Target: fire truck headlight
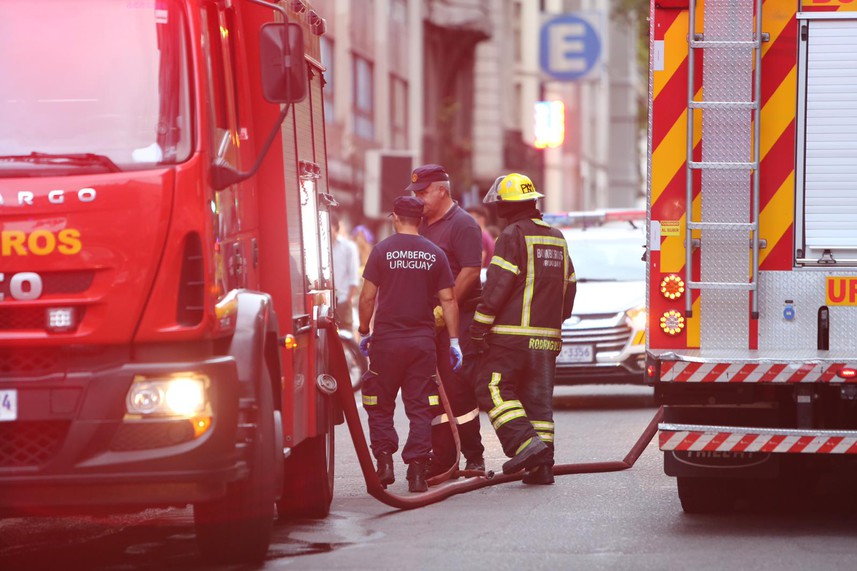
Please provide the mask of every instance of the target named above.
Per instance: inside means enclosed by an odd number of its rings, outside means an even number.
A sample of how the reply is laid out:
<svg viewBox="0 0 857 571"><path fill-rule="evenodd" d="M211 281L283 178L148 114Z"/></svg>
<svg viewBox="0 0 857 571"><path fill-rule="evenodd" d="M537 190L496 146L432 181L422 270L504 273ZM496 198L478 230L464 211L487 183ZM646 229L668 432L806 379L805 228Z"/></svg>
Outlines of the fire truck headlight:
<svg viewBox="0 0 857 571"><path fill-rule="evenodd" d="M206 395L206 388L208 384L208 378L202 375L177 375L167 378L151 378L139 376L135 378L126 398L126 412L131 415L178 417L194 417L206 411L208 405Z"/></svg>
<svg viewBox="0 0 857 571"><path fill-rule="evenodd" d="M646 328L647 318L647 311L645 307L638 307L626 311L626 317L633 328L637 330L643 330Z"/></svg>

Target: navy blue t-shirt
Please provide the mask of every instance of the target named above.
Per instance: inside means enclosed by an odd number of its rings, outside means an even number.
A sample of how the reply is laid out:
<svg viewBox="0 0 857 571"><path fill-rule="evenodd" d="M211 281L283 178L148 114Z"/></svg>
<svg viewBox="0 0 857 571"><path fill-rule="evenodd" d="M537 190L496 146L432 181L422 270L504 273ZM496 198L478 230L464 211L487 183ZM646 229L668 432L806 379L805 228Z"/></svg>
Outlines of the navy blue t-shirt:
<svg viewBox="0 0 857 571"><path fill-rule="evenodd" d="M454 278L458 276L462 267L469 267L482 268L482 232L476 220L456 203L442 218L427 226L425 217L419 229L420 234L441 248L446 255ZM465 298L457 300L460 308L465 308L471 306L475 310L475 304L481 296L481 284L477 281L474 288Z"/></svg>
<svg viewBox="0 0 857 571"><path fill-rule="evenodd" d="M434 338L434 300L439 290L454 287L454 282L446 256L440 248L421 236L406 234L394 234L377 244L371 252L363 272L363 278L378 286L379 290L373 332L373 341L402 337L423 337Z"/></svg>

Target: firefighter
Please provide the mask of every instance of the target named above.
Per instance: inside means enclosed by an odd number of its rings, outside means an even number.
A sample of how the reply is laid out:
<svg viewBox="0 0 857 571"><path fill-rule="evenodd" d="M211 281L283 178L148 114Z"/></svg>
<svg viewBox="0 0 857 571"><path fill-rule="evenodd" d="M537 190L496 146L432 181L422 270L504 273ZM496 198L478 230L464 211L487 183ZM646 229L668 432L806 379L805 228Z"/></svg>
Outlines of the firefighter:
<svg viewBox="0 0 857 571"><path fill-rule="evenodd" d="M396 396L400 389L411 429L402 452L403 461L408 465L407 475L409 492L427 491L426 475L432 451L431 433L432 407L439 401L435 378L436 364L434 302L439 299L452 343L447 353L454 368L461 367L462 359L458 336L458 310L453 291L454 281L445 255L441 249L418 234L418 225L423 214L424 202L414 197L403 196L395 198L392 216L396 233L382 241L371 251L363 275L364 281L359 300L359 328L361 349L370 359L369 369L364 377L362 401L368 415L371 448L377 461L377 474L384 488L395 481L392 456L399 447L393 419ZM370 333L369 326L374 314L374 330Z"/></svg>
<svg viewBox="0 0 857 571"><path fill-rule="evenodd" d="M471 367L476 363L476 352L470 343L468 331L481 293L480 272L482 257L482 235L478 223L452 199L450 192L450 177L441 165L425 164L413 170L410 184L404 189L425 202L424 218L419 230L422 235L441 248L446 254L455 282L455 296L458 303L460 332L451 336L461 337L465 368L458 373L452 370L441 357L449 352L449 340L439 307L435 307L439 374L450 403L460 438L461 451L466 461L465 470L485 471L480 429L479 409L476 397L474 371ZM433 457L430 476L446 471L456 461L456 447L447 414L437 405L433 422Z"/></svg>
<svg viewBox="0 0 857 571"><path fill-rule="evenodd" d="M505 475L527 470L522 479L526 484L553 484L554 430L552 403L556 359L561 347L561 323L571 316L576 289L575 276L566 241L560 232L542 220L536 201L542 197L528 177L515 173L497 179L482 202L496 205L498 215L507 220L508 225L498 238L488 270L481 303L477 308L470 331L473 342L485 356L478 378L482 389L487 387L488 415L509 460L502 465Z"/></svg>

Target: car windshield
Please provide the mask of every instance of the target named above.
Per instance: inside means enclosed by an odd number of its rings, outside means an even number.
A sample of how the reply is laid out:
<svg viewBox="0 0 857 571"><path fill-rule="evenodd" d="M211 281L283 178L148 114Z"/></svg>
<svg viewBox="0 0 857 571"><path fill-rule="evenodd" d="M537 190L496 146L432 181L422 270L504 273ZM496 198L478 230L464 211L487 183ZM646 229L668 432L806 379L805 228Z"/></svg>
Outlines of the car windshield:
<svg viewBox="0 0 857 571"><path fill-rule="evenodd" d="M103 172L137 169L183 161L189 156L192 142L188 77L188 56L182 10L175 0L75 0L4 0L0 24L0 53L7 55L0 60L0 176L40 176L96 169Z"/></svg>
<svg viewBox="0 0 857 571"><path fill-rule="evenodd" d="M596 228L588 230L565 230L564 234L569 245L569 252L575 268L576 277L579 282L594 281L644 281L646 266L642 259L644 239L641 231L606 232Z"/></svg>

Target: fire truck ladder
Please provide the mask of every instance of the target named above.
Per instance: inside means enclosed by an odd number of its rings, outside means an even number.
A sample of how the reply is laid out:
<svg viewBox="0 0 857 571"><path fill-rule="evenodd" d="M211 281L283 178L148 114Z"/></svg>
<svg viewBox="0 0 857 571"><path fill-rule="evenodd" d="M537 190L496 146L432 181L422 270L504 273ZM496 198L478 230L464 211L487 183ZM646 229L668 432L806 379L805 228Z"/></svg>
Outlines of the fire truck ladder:
<svg viewBox="0 0 857 571"><path fill-rule="evenodd" d="M761 90L762 0L700 0L705 34L696 33L696 0L690 0L689 7L688 91L685 236L687 284L690 289L709 290L701 295L701 347L746 347L748 325L745 291L753 292L751 312L753 319L758 319L759 213L760 96ZM694 124L695 110L702 114L702 154L700 162L694 160ZM701 219L693 220L693 182L695 170L700 171ZM693 281L693 230L700 231L700 280ZM695 60L698 50L704 50L701 98L697 100L695 90ZM686 316L692 316L692 295L686 296ZM750 204L747 195L748 185L751 189Z"/></svg>

